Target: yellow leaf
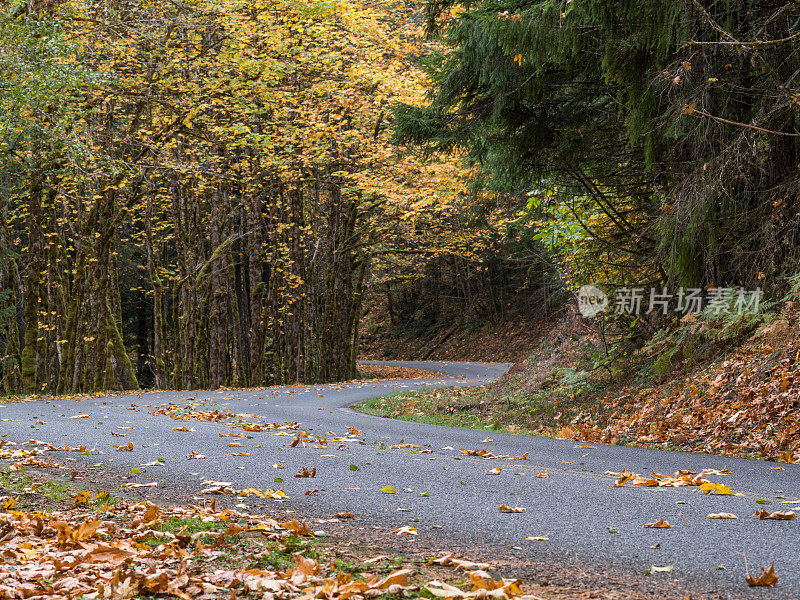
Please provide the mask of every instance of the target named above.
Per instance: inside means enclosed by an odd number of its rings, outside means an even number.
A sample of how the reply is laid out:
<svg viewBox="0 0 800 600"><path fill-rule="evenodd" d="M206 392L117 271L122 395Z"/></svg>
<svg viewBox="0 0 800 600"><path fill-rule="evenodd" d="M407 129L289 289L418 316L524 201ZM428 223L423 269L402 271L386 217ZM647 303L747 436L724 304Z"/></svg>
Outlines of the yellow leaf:
<svg viewBox="0 0 800 600"><path fill-rule="evenodd" d="M13 508L17 503L19 499L19 495L17 498L10 497L2 501L0 505L2 508L7 510Z"/></svg>
<svg viewBox="0 0 800 600"><path fill-rule="evenodd" d="M730 487L724 484L713 483L711 482L707 482L699 486L699 491L708 494L715 491L717 495L734 495L734 494Z"/></svg>

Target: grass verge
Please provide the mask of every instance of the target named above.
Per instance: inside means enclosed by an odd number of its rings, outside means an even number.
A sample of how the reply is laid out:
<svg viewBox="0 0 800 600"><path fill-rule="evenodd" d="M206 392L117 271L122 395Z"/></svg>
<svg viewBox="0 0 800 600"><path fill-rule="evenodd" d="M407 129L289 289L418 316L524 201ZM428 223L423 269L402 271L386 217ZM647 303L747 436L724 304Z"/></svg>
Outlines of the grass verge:
<svg viewBox="0 0 800 600"><path fill-rule="evenodd" d="M526 403L517 403L509 399L504 404L505 410L498 410L497 399L484 387L448 387L432 390L426 390L402 392L383 397L369 399L352 407L356 410L370 415L436 425L469 429L498 431L522 435L544 435L539 431L519 425L521 413L529 414L534 408ZM540 412L547 411L546 405L541 405Z"/></svg>

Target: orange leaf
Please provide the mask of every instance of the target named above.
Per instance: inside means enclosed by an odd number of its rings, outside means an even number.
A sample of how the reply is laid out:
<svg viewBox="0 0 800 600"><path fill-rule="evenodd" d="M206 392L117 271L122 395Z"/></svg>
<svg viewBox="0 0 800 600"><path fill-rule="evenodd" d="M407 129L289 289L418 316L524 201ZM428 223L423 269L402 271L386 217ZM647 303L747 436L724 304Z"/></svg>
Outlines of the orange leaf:
<svg viewBox="0 0 800 600"><path fill-rule="evenodd" d="M643 527L650 528L670 528L674 526L669 523L662 518L658 521L654 523L646 523Z"/></svg>

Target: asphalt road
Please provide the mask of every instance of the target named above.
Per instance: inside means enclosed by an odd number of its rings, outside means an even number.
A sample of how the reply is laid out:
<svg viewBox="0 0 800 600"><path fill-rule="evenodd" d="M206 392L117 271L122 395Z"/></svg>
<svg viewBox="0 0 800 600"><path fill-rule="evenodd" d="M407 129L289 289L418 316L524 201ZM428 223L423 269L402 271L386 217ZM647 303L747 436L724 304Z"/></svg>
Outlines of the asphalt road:
<svg viewBox="0 0 800 600"><path fill-rule="evenodd" d="M728 598L800 598L800 519L789 521L760 520L751 516L757 509L791 510L790 500L800 500L799 466L713 456L606 445L582 449L577 442L458 429L383 419L355 412L347 407L369 398L427 386L482 384L500 375L508 365L469 363L388 363L437 370L446 375L437 380L409 380L251 390L146 393L102 398L0 404L0 434L17 443L33 438L55 444L84 445L103 454L49 453L47 458L97 463L120 472L141 469L130 482L182 481L199 492L203 478L232 483L234 488L283 488L290 499L285 503L300 514L325 515L348 510L367 522L391 528L410 524L418 530L418 539L435 538L463 548L493 545L520 559L560 561L564 564L609 566L641 575L649 566L675 565L671 573L654 574L665 582L678 582ZM257 422L299 422L300 429L329 440L327 448L288 445L295 437L279 431L247 432L231 422L177 421L152 411L172 405L259 415ZM706 468L730 471L708 478L728 485L742 496L703 495L696 487L617 487L606 471L671 474L680 469L699 471ZM744 551L752 573L774 561L780 580L777 588L750 588L745 584ZM487 448L496 455L520 456L528 452L526 460L490 459L464 455L461 449ZM643 525L664 518L675 527L653 530ZM301 467L317 468L315 478L294 478ZM738 520L713 520L708 513L736 513ZM523 513L505 514L497 509L501 505L527 508ZM133 452L114 451L113 444L134 444ZM192 450L207 456L203 460L186 459ZM389 449L389 445L412 444L421 448ZM397 489L395 494L380 493L387 484ZM232 431L244 434L239 438L218 436ZM357 439L347 430L350 426L363 432ZM162 458L163 466L141 466ZM194 431L173 431L184 424ZM308 489L320 489L313 496L304 495ZM550 477L533 477L546 469ZM500 466L499 476L486 473ZM245 451L250 456L230 456Z"/></svg>

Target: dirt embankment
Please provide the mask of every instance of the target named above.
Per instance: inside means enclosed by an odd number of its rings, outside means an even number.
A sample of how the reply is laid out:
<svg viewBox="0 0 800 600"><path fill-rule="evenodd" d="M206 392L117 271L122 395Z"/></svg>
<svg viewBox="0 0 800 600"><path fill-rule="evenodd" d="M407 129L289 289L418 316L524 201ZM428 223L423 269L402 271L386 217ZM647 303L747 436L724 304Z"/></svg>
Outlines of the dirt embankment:
<svg viewBox="0 0 800 600"><path fill-rule="evenodd" d="M728 344L699 362L679 361L669 372L641 376L660 355L673 349L666 346L648 359L632 355L633 375L615 379L602 370L587 368L587 355L601 349L598 337L591 327L573 320L562 320L540 341L539 350L517 364L490 389L498 413L509 413L509 404L533 410L517 410L517 417L527 420L525 427L545 434L597 442L630 444L755 457L794 462L800 461L800 340L797 306L790 302L784 310L734 344ZM691 334L702 336L705 325L697 323Z"/></svg>

